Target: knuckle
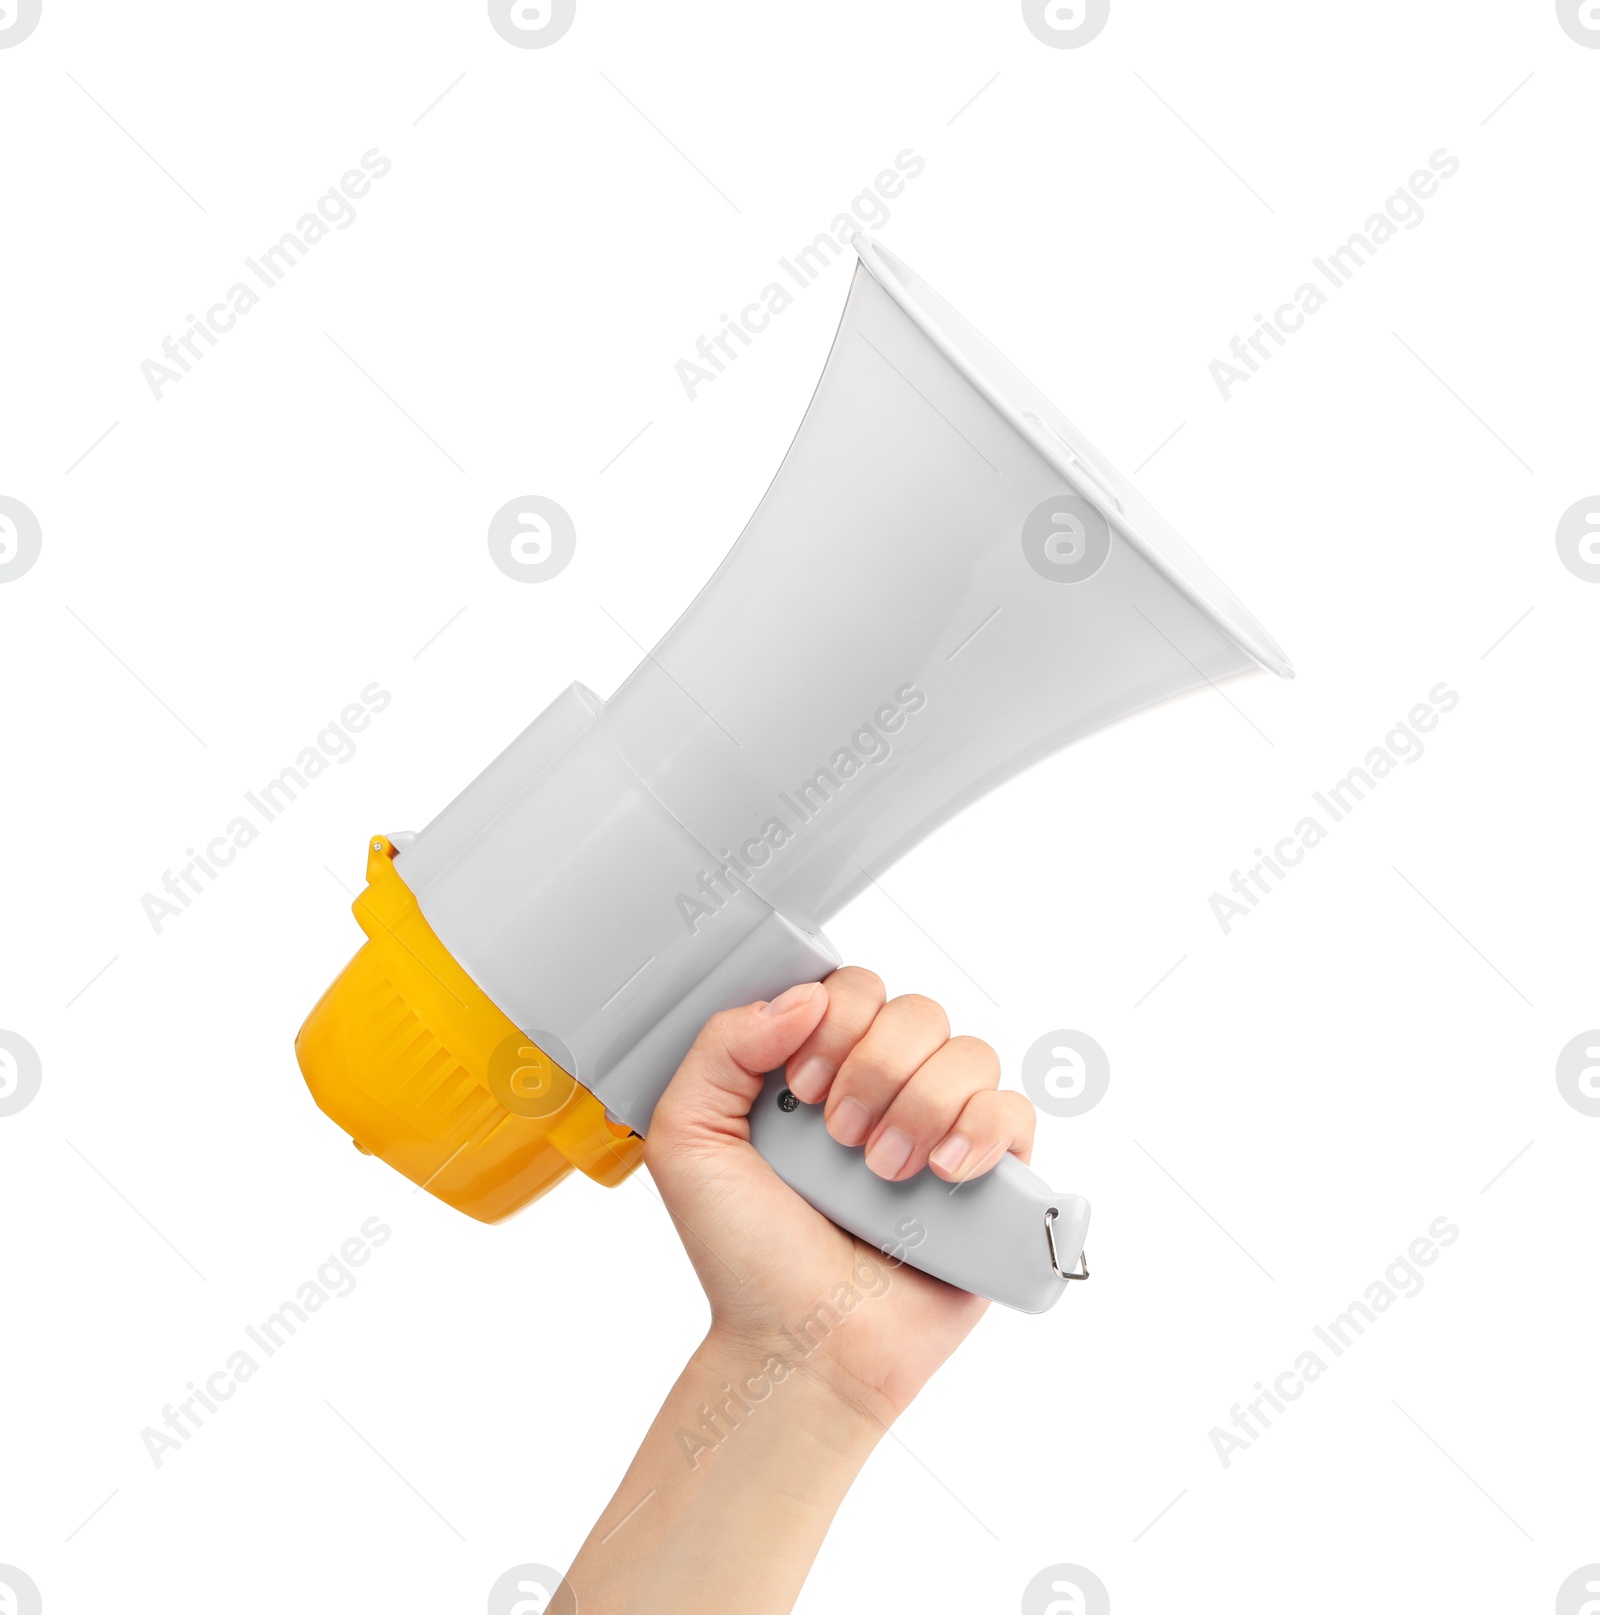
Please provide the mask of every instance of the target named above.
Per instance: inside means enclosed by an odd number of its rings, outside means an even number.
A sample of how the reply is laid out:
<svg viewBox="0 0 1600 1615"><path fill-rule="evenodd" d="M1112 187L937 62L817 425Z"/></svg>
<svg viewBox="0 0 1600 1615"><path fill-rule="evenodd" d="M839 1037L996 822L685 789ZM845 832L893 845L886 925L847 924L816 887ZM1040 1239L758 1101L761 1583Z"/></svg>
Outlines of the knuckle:
<svg viewBox="0 0 1600 1615"><path fill-rule="evenodd" d="M861 1042L871 1030L882 1005L878 1002L847 994L841 994L830 1000L829 1008L818 1030L830 1045L838 1050L841 1057Z"/></svg>
<svg viewBox="0 0 1600 1615"><path fill-rule="evenodd" d="M991 1101L983 1110L983 1130L986 1135L1015 1149L1026 1149L1030 1147L1036 1132L1036 1113L1032 1104L1024 1094L1006 1090L985 1096Z"/></svg>
<svg viewBox="0 0 1600 1615"><path fill-rule="evenodd" d="M933 1096L919 1093L914 1084L908 1086L897 1098L886 1120L899 1127L921 1145L931 1145L947 1132L952 1118L947 1111Z"/></svg>
<svg viewBox="0 0 1600 1615"><path fill-rule="evenodd" d="M970 1035L962 1034L948 1039L948 1047L960 1057L963 1068L972 1070L997 1080L1001 1069L1000 1057L995 1049L985 1041Z"/></svg>
<svg viewBox="0 0 1600 1615"><path fill-rule="evenodd" d="M704 1047L720 1048L726 1045L730 1035L734 1030L738 1022L739 1010L730 1009L717 1012L708 1019L697 1041Z"/></svg>
<svg viewBox="0 0 1600 1615"><path fill-rule="evenodd" d="M829 985L836 984L863 998L871 1000L880 1007L886 999L886 985L877 974L863 967L850 965L841 967L828 978Z"/></svg>
<svg viewBox="0 0 1600 1615"><path fill-rule="evenodd" d="M924 995L912 993L901 996L892 1001L894 1007L914 1018L919 1024L941 1027L947 1036L949 1025L945 1010L939 1003Z"/></svg>
<svg viewBox="0 0 1600 1615"><path fill-rule="evenodd" d="M963 1111L963 1094L946 1080L927 1078L920 1072L911 1077L896 1094L886 1118L924 1144L934 1143L954 1126Z"/></svg>
<svg viewBox="0 0 1600 1615"><path fill-rule="evenodd" d="M986 1088L972 1094L962 1108L961 1121L962 1128L974 1136L981 1135L987 1137L1002 1130L1004 1126L1004 1111L999 1095L995 1090Z"/></svg>
<svg viewBox="0 0 1600 1615"><path fill-rule="evenodd" d="M862 1098L880 1095L902 1083L907 1073L882 1050L859 1047L847 1059L841 1067L834 1085L836 1090Z"/></svg>

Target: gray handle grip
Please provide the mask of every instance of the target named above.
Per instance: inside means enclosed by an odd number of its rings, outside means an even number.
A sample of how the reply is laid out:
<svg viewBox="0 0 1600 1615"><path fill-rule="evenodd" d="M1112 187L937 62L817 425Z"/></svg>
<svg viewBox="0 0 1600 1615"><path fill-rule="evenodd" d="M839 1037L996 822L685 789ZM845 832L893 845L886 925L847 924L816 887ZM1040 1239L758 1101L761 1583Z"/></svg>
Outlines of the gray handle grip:
<svg viewBox="0 0 1600 1615"><path fill-rule="evenodd" d="M1090 1206L1081 1196L1057 1193L1020 1161L1008 1154L986 1175L954 1187L925 1169L907 1181L890 1184L866 1167L861 1149L842 1146L827 1133L820 1105L801 1105L787 1092L781 1072L770 1073L750 1114L751 1141L780 1177L832 1222L876 1248L954 1286L1031 1314L1046 1311L1058 1301L1081 1262Z"/></svg>

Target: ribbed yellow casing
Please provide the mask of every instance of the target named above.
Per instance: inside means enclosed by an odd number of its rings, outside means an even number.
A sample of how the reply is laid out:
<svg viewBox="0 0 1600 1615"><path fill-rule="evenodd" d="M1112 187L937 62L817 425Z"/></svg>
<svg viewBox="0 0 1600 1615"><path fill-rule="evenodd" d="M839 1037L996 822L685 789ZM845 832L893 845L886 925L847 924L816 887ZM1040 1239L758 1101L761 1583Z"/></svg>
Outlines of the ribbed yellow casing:
<svg viewBox="0 0 1600 1615"><path fill-rule="evenodd" d="M481 1221L499 1222L554 1185L576 1167L597 1182L615 1186L642 1160L643 1140L624 1126L608 1121L600 1102L518 1030L466 973L436 936L392 862L396 848L381 835L369 843L366 890L352 904L367 941L315 1006L295 1040L299 1066L316 1102L356 1143L441 1199Z"/></svg>

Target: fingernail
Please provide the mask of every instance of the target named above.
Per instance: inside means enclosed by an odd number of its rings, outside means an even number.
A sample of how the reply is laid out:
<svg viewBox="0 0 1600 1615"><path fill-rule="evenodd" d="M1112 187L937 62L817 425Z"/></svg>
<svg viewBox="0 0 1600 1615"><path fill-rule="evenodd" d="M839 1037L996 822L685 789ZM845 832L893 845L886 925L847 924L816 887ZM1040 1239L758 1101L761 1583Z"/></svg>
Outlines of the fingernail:
<svg viewBox="0 0 1600 1615"><path fill-rule="evenodd" d="M848 1097L838 1105L831 1119L829 1131L838 1142L853 1147L861 1144L870 1128L871 1117L865 1106L853 1097Z"/></svg>
<svg viewBox="0 0 1600 1615"><path fill-rule="evenodd" d="M788 1086L798 1099L805 1103L814 1103L822 1097L832 1076L832 1068L828 1062L819 1056L813 1055L801 1062L788 1076Z"/></svg>
<svg viewBox="0 0 1600 1615"><path fill-rule="evenodd" d="M912 1151L912 1138L897 1127L891 1127L883 1132L866 1153L866 1163L873 1172L883 1178L892 1180L903 1168Z"/></svg>
<svg viewBox="0 0 1600 1615"><path fill-rule="evenodd" d="M819 989L820 983L801 983L787 990L763 1006L761 1013L770 1016L780 1015L807 1003Z"/></svg>
<svg viewBox="0 0 1600 1615"><path fill-rule="evenodd" d="M946 1138L930 1155L930 1163L943 1172L954 1174L970 1153L972 1143L964 1134L955 1133Z"/></svg>

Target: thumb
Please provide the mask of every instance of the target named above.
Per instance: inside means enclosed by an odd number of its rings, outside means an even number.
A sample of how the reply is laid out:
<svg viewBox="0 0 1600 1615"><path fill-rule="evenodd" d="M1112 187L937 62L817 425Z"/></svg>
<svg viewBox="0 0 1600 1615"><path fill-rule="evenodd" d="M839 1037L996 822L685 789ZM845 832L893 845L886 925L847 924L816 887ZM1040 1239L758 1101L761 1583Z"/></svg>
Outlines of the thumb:
<svg viewBox="0 0 1600 1615"><path fill-rule="evenodd" d="M772 999L719 1013L706 1023L656 1107L649 1129L650 1142L680 1144L731 1138L748 1141L747 1117L767 1073L782 1065L800 1046L821 1020L828 1003L827 989L820 983L801 983Z"/></svg>

